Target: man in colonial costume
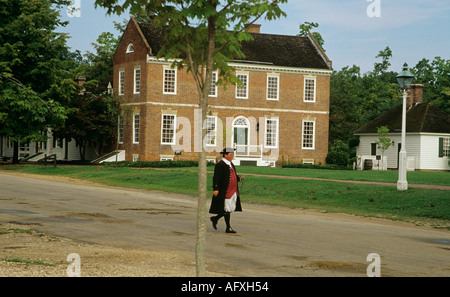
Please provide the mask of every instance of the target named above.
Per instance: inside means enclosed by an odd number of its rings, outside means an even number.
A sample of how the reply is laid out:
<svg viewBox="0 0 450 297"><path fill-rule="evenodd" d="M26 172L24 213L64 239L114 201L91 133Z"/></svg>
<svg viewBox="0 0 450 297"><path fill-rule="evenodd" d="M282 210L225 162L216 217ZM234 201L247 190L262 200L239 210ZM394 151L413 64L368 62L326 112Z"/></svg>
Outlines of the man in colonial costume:
<svg viewBox="0 0 450 297"><path fill-rule="evenodd" d="M238 184L239 181L244 180L244 178L237 175L234 164L232 162L234 155L234 149L230 148L226 148L220 153L223 154L223 159L215 165L213 181L213 195L211 205L209 212L213 214L217 214L217 216L211 217L212 224L215 230L217 227L217 222L221 217L225 217L226 227L226 233L237 233L231 228L230 221L230 213L236 211L242 211L239 193Z"/></svg>

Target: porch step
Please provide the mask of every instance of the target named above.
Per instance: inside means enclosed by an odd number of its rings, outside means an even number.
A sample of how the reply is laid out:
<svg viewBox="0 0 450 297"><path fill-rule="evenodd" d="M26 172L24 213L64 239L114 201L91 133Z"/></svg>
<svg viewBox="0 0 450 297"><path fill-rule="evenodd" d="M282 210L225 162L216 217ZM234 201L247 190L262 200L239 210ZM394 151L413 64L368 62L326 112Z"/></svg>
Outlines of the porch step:
<svg viewBox="0 0 450 297"><path fill-rule="evenodd" d="M257 166L257 162L258 163L255 159L255 161L247 160L241 160L240 162L240 166Z"/></svg>
<svg viewBox="0 0 450 297"><path fill-rule="evenodd" d="M93 164L99 164L105 162L115 162L116 160L116 153L117 155L117 160L120 161L124 161L125 159L125 151L123 150L115 150L100 157L90 162Z"/></svg>

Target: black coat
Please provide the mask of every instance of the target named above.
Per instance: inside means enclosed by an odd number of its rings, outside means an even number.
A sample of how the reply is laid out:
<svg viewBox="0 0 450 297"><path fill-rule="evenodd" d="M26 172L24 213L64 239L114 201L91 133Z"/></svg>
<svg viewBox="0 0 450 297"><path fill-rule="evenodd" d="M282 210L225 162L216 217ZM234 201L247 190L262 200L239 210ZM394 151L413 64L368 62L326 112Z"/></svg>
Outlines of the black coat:
<svg viewBox="0 0 450 297"><path fill-rule="evenodd" d="M213 181L213 191L219 190L219 194L215 197L213 195L209 212L213 214L221 214L225 213L224 208L225 197L229 184L231 171L229 166L222 160L215 165ZM235 211L242 211L239 193L239 188L238 186L237 195L236 207ZM236 177L237 181L240 181L240 177L236 174ZM235 167L233 163L232 165L236 173Z"/></svg>

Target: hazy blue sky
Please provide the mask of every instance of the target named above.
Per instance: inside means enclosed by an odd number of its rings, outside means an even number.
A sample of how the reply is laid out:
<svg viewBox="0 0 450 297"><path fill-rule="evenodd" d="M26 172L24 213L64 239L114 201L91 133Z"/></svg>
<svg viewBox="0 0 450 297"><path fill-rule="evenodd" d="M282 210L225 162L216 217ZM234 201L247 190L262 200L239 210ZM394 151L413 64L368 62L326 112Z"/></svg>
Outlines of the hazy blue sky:
<svg viewBox="0 0 450 297"><path fill-rule="evenodd" d="M363 73L372 70L375 58L379 51L389 46L393 52L390 70L399 72L405 61L412 67L423 58L433 60L437 55L445 59L450 59L450 0L292 0L287 4L283 5L282 9L287 13L287 17L271 22L262 22L261 33L296 35L299 31L299 25L305 22L315 22L319 23L318 31L325 40L324 46L326 53L333 62L333 69L340 70L343 66L359 65ZM117 35L120 34L114 29L113 21L121 21L129 18L129 15L115 16L106 16L104 9L94 7L93 0L77 0L81 7L79 16L69 17L64 9L61 13L62 18L69 21L70 25L60 30L70 34L69 46L82 52L93 51L91 44L103 32L111 32Z"/></svg>

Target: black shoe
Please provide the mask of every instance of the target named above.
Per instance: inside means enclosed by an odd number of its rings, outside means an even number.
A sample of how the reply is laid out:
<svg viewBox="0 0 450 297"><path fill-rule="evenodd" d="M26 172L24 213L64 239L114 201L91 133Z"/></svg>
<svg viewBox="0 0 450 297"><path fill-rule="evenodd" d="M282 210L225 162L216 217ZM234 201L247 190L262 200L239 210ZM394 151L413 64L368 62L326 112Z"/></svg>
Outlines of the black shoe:
<svg viewBox="0 0 450 297"><path fill-rule="evenodd" d="M217 229L217 219L216 221L215 217L211 217L210 219L212 222L213 227L216 231Z"/></svg>
<svg viewBox="0 0 450 297"><path fill-rule="evenodd" d="M225 232L228 233L238 233L235 231L231 228L227 228Z"/></svg>

